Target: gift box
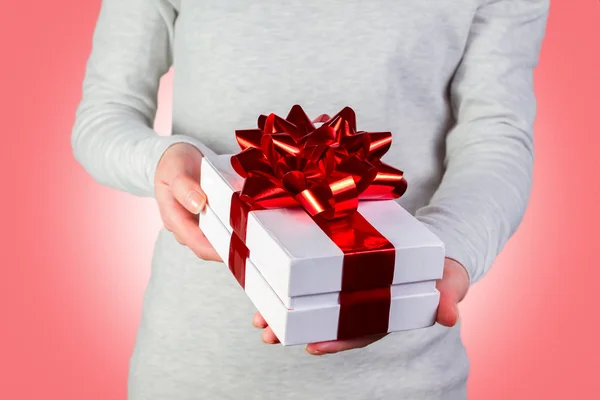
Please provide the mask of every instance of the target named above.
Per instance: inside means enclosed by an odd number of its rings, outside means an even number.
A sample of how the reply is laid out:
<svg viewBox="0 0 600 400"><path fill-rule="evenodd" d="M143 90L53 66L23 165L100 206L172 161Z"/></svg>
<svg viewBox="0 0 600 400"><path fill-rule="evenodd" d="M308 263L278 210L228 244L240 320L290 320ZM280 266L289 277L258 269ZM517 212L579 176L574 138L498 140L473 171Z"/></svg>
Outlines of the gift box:
<svg viewBox="0 0 600 400"><path fill-rule="evenodd" d="M201 185L208 197L209 208L201 217L201 228L284 345L347 338L427 326L433 323L439 295L435 288L435 281L443 276L444 244L395 201L408 188L402 172L382 162L381 158L391 145L391 133L357 131L354 112L347 107L333 117L322 115L312 122L299 106L294 106L286 119L273 115L259 117L258 129L236 131L236 138L242 150L239 154L205 157L202 162ZM254 291L249 285L249 278L259 290Z"/></svg>

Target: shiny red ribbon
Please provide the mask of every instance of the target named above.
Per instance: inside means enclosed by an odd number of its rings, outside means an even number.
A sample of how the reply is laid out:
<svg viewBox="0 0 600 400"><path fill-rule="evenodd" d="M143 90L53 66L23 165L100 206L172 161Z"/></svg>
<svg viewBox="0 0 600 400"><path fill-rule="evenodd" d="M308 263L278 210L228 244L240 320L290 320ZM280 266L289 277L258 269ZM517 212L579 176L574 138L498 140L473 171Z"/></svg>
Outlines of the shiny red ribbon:
<svg viewBox="0 0 600 400"><path fill-rule="evenodd" d="M348 106L332 117L323 114L312 122L300 106L295 105L285 119L274 114L258 117L258 129L236 130L236 139L242 151L231 158L233 169L246 180L241 191L235 193L232 199L230 223L234 231L230 247L229 267L244 287L245 261L249 253L244 243L248 212L254 210L293 207L302 207L344 253L340 316L338 339L387 332L390 302L389 287L393 280L395 253L394 246L370 224L357 210L359 200L383 200L399 198L406 191L407 185L403 172L382 162L381 158L391 146L391 132L357 132L355 112ZM313 123L322 123L318 128Z"/></svg>
<svg viewBox="0 0 600 400"><path fill-rule="evenodd" d="M236 139L243 152L232 157L232 164L236 172L246 180L241 193L243 199L261 208L274 208L301 206L311 216L319 215L329 220L345 217L357 210L359 200L396 199L407 190L407 184L401 171L382 162L381 157L390 149L392 137L390 132L371 132L357 131L354 111L348 106L331 118L323 114L316 120L325 122L317 129L300 106L294 105L286 120L274 114L259 117L258 129L236 131Z"/></svg>

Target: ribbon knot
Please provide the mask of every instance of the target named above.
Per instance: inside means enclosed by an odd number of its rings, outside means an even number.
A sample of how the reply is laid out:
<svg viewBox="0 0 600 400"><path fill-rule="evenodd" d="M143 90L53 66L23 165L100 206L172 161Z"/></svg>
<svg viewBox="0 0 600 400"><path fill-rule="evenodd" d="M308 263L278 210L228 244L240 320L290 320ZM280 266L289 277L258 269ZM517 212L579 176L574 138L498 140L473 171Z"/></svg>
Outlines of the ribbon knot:
<svg viewBox="0 0 600 400"><path fill-rule="evenodd" d="M258 129L236 130L236 139L242 151L231 158L233 169L246 180L239 197L254 209L263 209L300 206L312 217L319 215L328 220L346 217L357 211L358 200L379 200L400 198L407 189L407 183L403 176L403 172L381 161L382 156L390 149L392 137L390 132L373 132L357 131L355 112L348 106L332 117L323 114L312 121L299 105L294 105L285 119L273 114L258 117Z"/></svg>

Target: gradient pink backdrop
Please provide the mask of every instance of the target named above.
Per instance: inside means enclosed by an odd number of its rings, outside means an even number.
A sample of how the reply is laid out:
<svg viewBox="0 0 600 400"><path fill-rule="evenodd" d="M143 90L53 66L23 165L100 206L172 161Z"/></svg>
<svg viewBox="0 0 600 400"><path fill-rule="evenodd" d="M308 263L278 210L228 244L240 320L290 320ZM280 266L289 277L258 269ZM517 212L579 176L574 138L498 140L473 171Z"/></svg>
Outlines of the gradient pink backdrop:
<svg viewBox="0 0 600 400"><path fill-rule="evenodd" d="M2 225L1 234L0 317L0 399L125 399L128 361L135 337L144 289L148 278L152 246L160 224L153 201L119 193L95 183L72 159L69 138L100 0L64 0L46 1L34 0L26 3L4 0L0 8L1 87L0 107L2 135L0 166ZM540 111L536 127L537 155L533 196L523 224L486 278L475 286L461 308L464 320L464 336L472 362L469 392L472 399L600 399L600 312L595 303L600 270L596 248L600 248L600 191L598 181L600 173L600 2L593 0L554 0L536 82ZM169 132L170 76L165 77L161 93L161 110L156 127L162 133Z"/></svg>

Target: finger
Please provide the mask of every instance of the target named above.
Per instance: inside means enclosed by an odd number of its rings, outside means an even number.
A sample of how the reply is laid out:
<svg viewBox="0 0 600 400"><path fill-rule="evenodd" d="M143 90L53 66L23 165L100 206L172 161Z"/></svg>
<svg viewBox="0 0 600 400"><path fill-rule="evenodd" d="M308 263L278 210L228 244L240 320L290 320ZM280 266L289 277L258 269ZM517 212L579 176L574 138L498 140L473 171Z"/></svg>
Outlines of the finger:
<svg viewBox="0 0 600 400"><path fill-rule="evenodd" d="M437 313L437 322L444 326L451 327L455 325L458 320L459 315L459 311L457 302L454 297L446 292L440 291L440 300Z"/></svg>
<svg viewBox="0 0 600 400"><path fill-rule="evenodd" d="M200 258L209 261L217 261L221 262L223 261L212 245L202 232L200 230L200 236L187 246Z"/></svg>
<svg viewBox="0 0 600 400"><path fill-rule="evenodd" d="M262 335L262 339L265 343L270 344L275 344L280 342L270 327L268 327L263 330Z"/></svg>
<svg viewBox="0 0 600 400"><path fill-rule="evenodd" d="M203 233L201 228L198 224L197 218L196 220L195 218L196 226L200 230L200 235L195 243L191 244L190 247L195 254L206 260L224 262L208 239Z"/></svg>
<svg viewBox="0 0 600 400"><path fill-rule="evenodd" d="M179 242L187 246L199 257L205 260L216 261L222 261L218 254L199 228L196 216L192 214L174 199L164 201L161 212L166 225L172 226L172 231Z"/></svg>
<svg viewBox="0 0 600 400"><path fill-rule="evenodd" d="M313 355L319 355L330 354L353 349L363 348L383 338L386 335L374 335L376 336L371 336L354 339L344 340L340 340L308 344L306 348L307 352Z"/></svg>
<svg viewBox="0 0 600 400"><path fill-rule="evenodd" d="M173 235L179 244L184 245L182 246L187 246L184 239L180 237L177 233L173 233Z"/></svg>
<svg viewBox="0 0 600 400"><path fill-rule="evenodd" d="M262 316L259 312L256 312L253 318L252 324L254 327L263 329L267 327L268 325L264 318Z"/></svg>
<svg viewBox="0 0 600 400"><path fill-rule="evenodd" d="M171 182L170 187L172 194L183 207L193 214L197 214L204 209L207 201L207 197L201 188L198 180L187 174L180 174Z"/></svg>
<svg viewBox="0 0 600 400"><path fill-rule="evenodd" d="M469 280L464 267L455 261L447 259L445 263L443 278L437 281L436 287L440 293L440 300L437 315L437 322L444 326L451 327L455 325L459 318L459 311L458 304L465 296L468 290Z"/></svg>
<svg viewBox="0 0 600 400"><path fill-rule="evenodd" d="M455 325L458 319L458 294L455 279L450 274L446 274L442 279L438 281L436 287L440 293L440 297L437 314L437 322L444 326L451 327Z"/></svg>

